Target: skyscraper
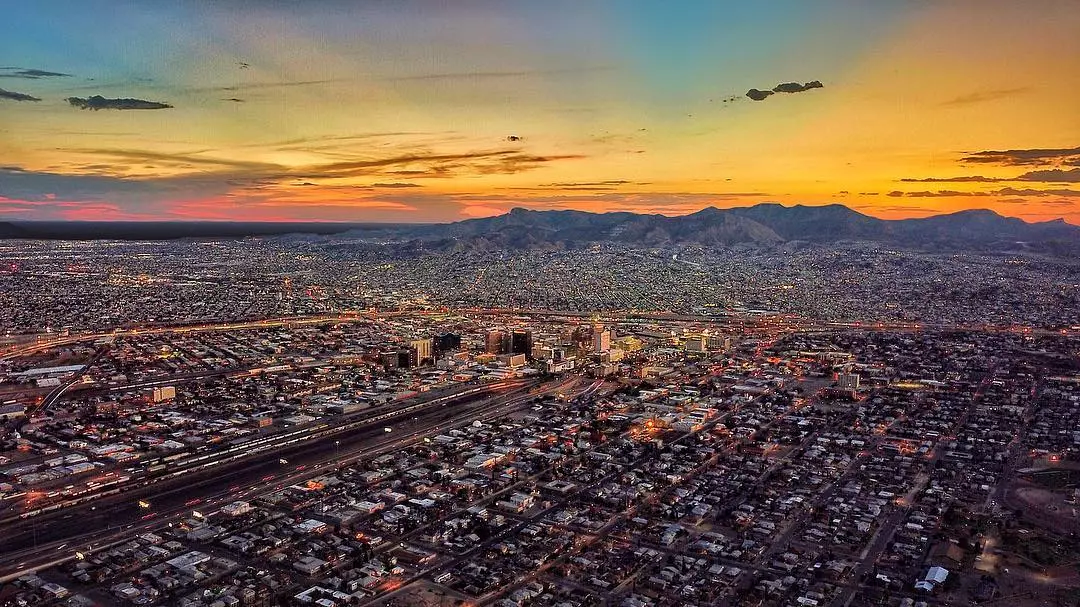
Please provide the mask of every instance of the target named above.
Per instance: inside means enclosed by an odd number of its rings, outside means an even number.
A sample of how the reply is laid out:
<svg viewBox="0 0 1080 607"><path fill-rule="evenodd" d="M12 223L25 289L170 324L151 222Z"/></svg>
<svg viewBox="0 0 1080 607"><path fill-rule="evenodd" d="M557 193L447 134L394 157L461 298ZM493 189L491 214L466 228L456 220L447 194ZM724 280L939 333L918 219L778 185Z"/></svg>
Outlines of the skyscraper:
<svg viewBox="0 0 1080 607"><path fill-rule="evenodd" d="M593 352L598 353L607 351L610 349L611 339L611 332L600 325L597 325L594 330L593 339Z"/></svg>
<svg viewBox="0 0 1080 607"><path fill-rule="evenodd" d="M517 354L524 354L531 359L533 344L533 336L531 330L527 329L514 329L511 334L511 348L510 353Z"/></svg>
<svg viewBox="0 0 1080 607"><path fill-rule="evenodd" d="M485 349L487 353L494 354L504 354L510 352L511 344L510 334L504 330L494 329L487 333L485 343Z"/></svg>
<svg viewBox="0 0 1080 607"><path fill-rule="evenodd" d="M414 340L410 342L410 347L416 351L416 356L418 364L422 365L433 360L433 340L430 338L424 339Z"/></svg>

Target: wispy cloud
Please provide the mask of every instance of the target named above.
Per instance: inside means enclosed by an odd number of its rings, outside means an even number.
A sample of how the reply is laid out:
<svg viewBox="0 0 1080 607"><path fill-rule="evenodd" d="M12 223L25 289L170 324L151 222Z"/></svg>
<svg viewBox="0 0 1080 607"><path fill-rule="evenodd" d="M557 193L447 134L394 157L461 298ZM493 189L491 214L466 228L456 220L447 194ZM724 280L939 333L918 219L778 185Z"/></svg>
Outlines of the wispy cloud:
<svg viewBox="0 0 1080 607"><path fill-rule="evenodd" d="M0 89L0 99L24 102L28 101L35 102L41 101L41 99L28 94Z"/></svg>
<svg viewBox="0 0 1080 607"><path fill-rule="evenodd" d="M1013 166L1018 165L1042 165L1063 162L1067 164L1074 162L1080 162L1080 147L1072 148L1042 148L982 151L971 153L961 158L960 163L996 164Z"/></svg>
<svg viewBox="0 0 1080 607"><path fill-rule="evenodd" d="M975 92L959 96L941 103L945 106L959 106L968 105L991 101L1013 96L1024 93L1030 90L1027 86L1017 88L999 89Z"/></svg>
<svg viewBox="0 0 1080 607"><path fill-rule="evenodd" d="M223 168L232 168L263 170L284 169L279 165L260 162L217 158L202 156L198 156L198 152L180 153L170 153L141 150L84 148L67 148L63 151L89 155L144 162L161 163L168 165L191 166L215 166Z"/></svg>
<svg viewBox="0 0 1080 607"><path fill-rule="evenodd" d="M1009 181L1008 179L994 178L979 176L955 176L957 177L935 178L904 178L899 180L902 182L930 183L964 182L975 182L984 183L1004 181Z"/></svg>
<svg viewBox="0 0 1080 607"><path fill-rule="evenodd" d="M28 68L12 67L0 67L0 77L5 78L14 78L33 79L70 77L70 74L44 70Z"/></svg>
<svg viewBox="0 0 1080 607"><path fill-rule="evenodd" d="M393 189L415 188L423 187L418 184L399 182L392 182L388 183L375 183L370 186L374 188Z"/></svg>
<svg viewBox="0 0 1080 607"><path fill-rule="evenodd" d="M195 89L193 90L216 91L228 91L232 92L239 91L267 89L295 87L325 84L344 81L341 79L322 79L318 80L293 81L273 82L263 82L214 87L209 87L202 89Z"/></svg>
<svg viewBox="0 0 1080 607"><path fill-rule="evenodd" d="M1006 187L1001 189L986 191L964 191L946 190L905 192L897 190L891 191L886 195L893 197L933 198L938 197L972 197L1005 196L1048 197L1050 196L1075 197L1080 196L1080 190L1062 189L1048 189L1018 188Z"/></svg>
<svg viewBox="0 0 1080 607"><path fill-rule="evenodd" d="M87 98L72 97L66 98L70 105L79 109L100 110L155 110L172 108L173 106L166 103L130 98L106 98L99 95L95 95Z"/></svg>
<svg viewBox="0 0 1080 607"><path fill-rule="evenodd" d="M1080 183L1080 168L1067 170L1057 169L1040 170L1032 171L1020 175L1017 179L1023 181L1029 181L1053 183Z"/></svg>

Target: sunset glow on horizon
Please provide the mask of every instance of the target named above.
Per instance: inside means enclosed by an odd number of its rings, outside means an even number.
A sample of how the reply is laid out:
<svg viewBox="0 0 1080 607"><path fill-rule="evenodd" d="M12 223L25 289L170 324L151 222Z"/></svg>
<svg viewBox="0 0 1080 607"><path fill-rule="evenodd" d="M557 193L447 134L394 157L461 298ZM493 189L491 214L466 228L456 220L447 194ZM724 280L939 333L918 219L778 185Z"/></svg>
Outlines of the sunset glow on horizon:
<svg viewBox="0 0 1080 607"><path fill-rule="evenodd" d="M165 3L45 1L7 6L0 57L0 219L444 222L500 214L514 207L677 214L770 202L815 205L838 203L875 217L904 218L982 208L1036 222L1058 218L1080 225L1080 4L1073 1L789 1L768 3L624 1L299 2L187 0Z"/></svg>

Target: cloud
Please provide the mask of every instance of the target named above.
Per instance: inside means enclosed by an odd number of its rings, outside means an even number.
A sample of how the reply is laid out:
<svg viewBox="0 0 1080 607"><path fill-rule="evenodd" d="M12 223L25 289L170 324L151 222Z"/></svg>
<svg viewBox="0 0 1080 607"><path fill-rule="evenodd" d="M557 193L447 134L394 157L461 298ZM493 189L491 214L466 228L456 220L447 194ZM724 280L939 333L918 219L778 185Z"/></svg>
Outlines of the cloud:
<svg viewBox="0 0 1080 607"><path fill-rule="evenodd" d="M30 101L37 102L42 99L27 94L0 89L0 99L24 102L25 101Z"/></svg>
<svg viewBox="0 0 1080 607"><path fill-rule="evenodd" d="M650 185L646 182L636 182L625 180L602 180L604 181L580 182L558 182L541 184L537 187L544 188L588 187L605 186L638 185Z"/></svg>
<svg viewBox="0 0 1080 607"><path fill-rule="evenodd" d="M251 161L223 159L195 155L199 152L185 153L177 153L157 152L142 150L107 149L89 148L65 148L64 151L96 156L102 156L149 163L160 163L174 167L215 166L225 168L266 170L281 169L280 165Z"/></svg>
<svg viewBox="0 0 1080 607"><path fill-rule="evenodd" d="M212 87L200 89L192 89L198 91L228 91L232 92L239 91L289 87L316 85L337 82L341 82L343 79L323 79L319 80L295 81L256 83L216 87Z"/></svg>
<svg viewBox="0 0 1080 607"><path fill-rule="evenodd" d="M814 80L802 84L795 82L780 83L770 90L762 90L754 88L750 89L745 95L753 101L762 101L776 93L787 93L787 94L804 92L812 89L823 88L823 84L819 80Z"/></svg>
<svg viewBox="0 0 1080 607"><path fill-rule="evenodd" d="M70 74L43 70L14 67L0 67L0 72L6 73L0 73L0 77L9 78L39 79L53 77L70 77Z"/></svg>
<svg viewBox="0 0 1080 607"><path fill-rule="evenodd" d="M897 190L887 193L891 197L912 197L921 198L944 197L1003 196L1019 196L1042 197L1052 196L1071 197L1080 197L1080 190L1062 189L1051 189L1043 190L1028 188L1018 188L1006 187L995 190L966 192L949 190L902 192Z"/></svg>
<svg viewBox="0 0 1080 607"><path fill-rule="evenodd" d="M1021 189L1007 187L989 193L990 195L1009 196L1032 196L1041 197L1050 196L1073 197L1080 197L1080 190L1064 189L1056 189L1040 190L1027 188Z"/></svg>
<svg viewBox="0 0 1080 607"><path fill-rule="evenodd" d="M1019 94L1026 92L1031 89L1025 87L1015 88L991 90L965 94L944 102L941 104L947 106L956 106L967 105L995 100Z"/></svg>
<svg viewBox="0 0 1080 607"><path fill-rule="evenodd" d="M387 168L397 168L399 175L406 174L429 177L448 177L462 170L468 170L475 174L511 174L531 170L543 164L563 160L582 159L586 156L573 154L544 156L528 154L517 151L502 150L494 151L447 154L410 153L392 157L338 162L313 167L313 171L320 176L331 176L338 177L370 175ZM426 165L422 173L402 173L401 170L417 170L414 165Z"/></svg>
<svg viewBox="0 0 1080 607"><path fill-rule="evenodd" d="M126 110L151 110L172 108L173 106L166 103L149 101L130 98L105 98L99 95L95 95L87 98L70 97L66 100L74 107L81 109L101 110L103 109Z"/></svg>
<svg viewBox="0 0 1080 607"><path fill-rule="evenodd" d="M1016 180L1056 183L1080 183L1080 168L1067 170L1057 169L1031 171L1018 176Z"/></svg>
<svg viewBox="0 0 1080 607"><path fill-rule="evenodd" d="M967 196L988 195L988 194L976 192L965 192L949 190L940 190L936 191L922 191L910 192L899 194L905 197L948 197ZM898 194L895 192L890 192L890 197Z"/></svg>
<svg viewBox="0 0 1080 607"><path fill-rule="evenodd" d="M804 84L800 84L796 82L782 83L773 88L773 92L782 93L796 93L818 88L823 88L823 84L819 81L815 80Z"/></svg>
<svg viewBox="0 0 1080 607"><path fill-rule="evenodd" d="M244 103L245 101L244 99L238 98L232 97L234 98L226 98L221 100L226 101L227 101L235 103Z"/></svg>
<svg viewBox="0 0 1080 607"><path fill-rule="evenodd" d="M1060 162L1071 165L1080 162L1080 147L1072 148L1045 148L980 151L968 154L960 159L960 163L998 164L1011 166L1018 165L1042 165Z"/></svg>
<svg viewBox="0 0 1080 607"><path fill-rule="evenodd" d="M393 182L388 183L375 183L370 186L376 188L396 189L407 188L419 188L423 186L411 183Z"/></svg>
<svg viewBox="0 0 1080 607"><path fill-rule="evenodd" d="M991 182L1010 181L1007 179L993 178L981 176L956 176L958 177L936 178L904 178L899 180L902 182L944 183L947 182Z"/></svg>

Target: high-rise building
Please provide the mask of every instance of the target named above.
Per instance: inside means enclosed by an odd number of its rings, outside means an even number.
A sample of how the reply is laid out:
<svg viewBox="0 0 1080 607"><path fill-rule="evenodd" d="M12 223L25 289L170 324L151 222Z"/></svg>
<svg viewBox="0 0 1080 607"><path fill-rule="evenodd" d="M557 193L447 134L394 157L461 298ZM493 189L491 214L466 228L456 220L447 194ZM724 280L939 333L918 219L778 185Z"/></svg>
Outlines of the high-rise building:
<svg viewBox="0 0 1080 607"><path fill-rule="evenodd" d="M434 349L436 354L458 350L461 346L461 337L459 334L451 333L445 333L434 337Z"/></svg>
<svg viewBox="0 0 1080 607"><path fill-rule="evenodd" d="M414 340L410 342L410 347L416 352L417 364L422 365L433 361L433 340L429 338L425 339Z"/></svg>
<svg viewBox="0 0 1080 607"><path fill-rule="evenodd" d="M861 378L858 373L851 373L843 372L838 374L837 382L840 389L847 390L859 390Z"/></svg>
<svg viewBox="0 0 1080 607"><path fill-rule="evenodd" d="M593 339L593 352L596 353L604 352L609 350L611 346L611 332L598 325L594 330Z"/></svg>
<svg viewBox="0 0 1080 607"><path fill-rule="evenodd" d="M509 333L503 330L495 329L487 332L485 343L485 352L492 354L505 354L510 352L511 344L511 337Z"/></svg>
<svg viewBox="0 0 1080 607"><path fill-rule="evenodd" d="M514 329L511 334L511 346L510 353L515 354L524 354L528 357L532 357L533 337L531 330L525 329Z"/></svg>
<svg viewBox="0 0 1080 607"><path fill-rule="evenodd" d="M397 351L391 350L387 351L381 352L379 356L381 364L388 369L397 368L399 367L399 356Z"/></svg>

